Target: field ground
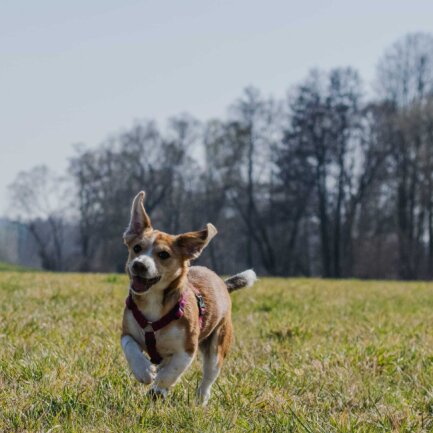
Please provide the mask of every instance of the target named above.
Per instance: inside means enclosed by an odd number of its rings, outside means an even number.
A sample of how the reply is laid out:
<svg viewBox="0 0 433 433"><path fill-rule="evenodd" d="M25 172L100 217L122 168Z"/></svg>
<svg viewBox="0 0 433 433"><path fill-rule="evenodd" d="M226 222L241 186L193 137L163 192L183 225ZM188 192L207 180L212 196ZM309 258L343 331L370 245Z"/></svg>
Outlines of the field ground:
<svg viewBox="0 0 433 433"><path fill-rule="evenodd" d="M13 271L18 272L38 272L39 270L31 268L29 268L17 265L7 263L3 262L0 262L0 272L8 271L13 272Z"/></svg>
<svg viewBox="0 0 433 433"><path fill-rule="evenodd" d="M433 283L364 282L351 280L335 281L264 278L253 288L233 294L236 342L206 409L194 406L194 393L200 377L198 361L176 387L166 403L152 403L146 397L146 388L135 381L128 370L119 345L120 322L126 290L126 278L118 275L98 275L0 272L0 432L272 432L432 432L433 426Z"/></svg>

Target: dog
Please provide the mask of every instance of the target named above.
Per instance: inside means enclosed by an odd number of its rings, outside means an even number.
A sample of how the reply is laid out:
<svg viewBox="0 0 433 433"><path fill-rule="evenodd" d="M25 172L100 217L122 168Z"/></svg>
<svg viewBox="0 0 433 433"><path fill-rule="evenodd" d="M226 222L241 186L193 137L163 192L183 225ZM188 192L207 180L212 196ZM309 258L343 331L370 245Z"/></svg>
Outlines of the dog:
<svg viewBox="0 0 433 433"><path fill-rule="evenodd" d="M164 399L190 365L199 348L203 359L203 377L197 393L198 402L204 405L208 402L213 384L219 375L224 360L232 343L233 334L230 292L253 285L257 278L253 270L248 270L224 280L208 268L200 266L190 266L190 261L197 258L218 231L210 222L203 230L176 235L171 235L154 229L144 207L145 192L141 191L133 200L129 225L122 237L129 253L126 265L126 271L129 277L129 293L123 315L121 345L132 373L139 382L150 385L149 393L151 397Z"/></svg>

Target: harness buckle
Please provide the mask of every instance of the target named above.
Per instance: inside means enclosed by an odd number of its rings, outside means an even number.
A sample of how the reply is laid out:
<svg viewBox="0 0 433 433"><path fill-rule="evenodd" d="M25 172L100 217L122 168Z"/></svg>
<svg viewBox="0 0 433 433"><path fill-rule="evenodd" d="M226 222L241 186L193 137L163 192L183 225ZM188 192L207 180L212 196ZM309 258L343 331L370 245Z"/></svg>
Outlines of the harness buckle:
<svg viewBox="0 0 433 433"><path fill-rule="evenodd" d="M196 294L197 302L199 310L199 315L200 317L204 316L204 314L206 307L205 302L202 295L198 294Z"/></svg>
<svg viewBox="0 0 433 433"><path fill-rule="evenodd" d="M152 322L148 321L148 322L145 328L143 328L143 331L146 332L154 332L152 325Z"/></svg>

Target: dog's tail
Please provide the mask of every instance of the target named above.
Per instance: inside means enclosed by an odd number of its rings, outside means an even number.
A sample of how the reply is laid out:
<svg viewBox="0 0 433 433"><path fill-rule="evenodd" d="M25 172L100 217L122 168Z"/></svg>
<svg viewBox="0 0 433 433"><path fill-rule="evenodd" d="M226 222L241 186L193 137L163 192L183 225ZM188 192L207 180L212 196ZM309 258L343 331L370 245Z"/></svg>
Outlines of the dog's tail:
<svg viewBox="0 0 433 433"><path fill-rule="evenodd" d="M250 287L256 282L257 278L256 273L251 269L245 271L230 277L225 280L224 281L226 285L228 290L230 293L236 290L240 289L244 287Z"/></svg>

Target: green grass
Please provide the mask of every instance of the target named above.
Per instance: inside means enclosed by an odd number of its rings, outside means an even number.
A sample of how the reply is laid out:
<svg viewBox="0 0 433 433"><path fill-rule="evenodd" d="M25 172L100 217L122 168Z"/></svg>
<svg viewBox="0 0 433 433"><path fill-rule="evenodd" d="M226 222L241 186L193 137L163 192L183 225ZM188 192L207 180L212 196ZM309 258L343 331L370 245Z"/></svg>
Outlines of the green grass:
<svg viewBox="0 0 433 433"><path fill-rule="evenodd" d="M280 432L433 432L433 283L414 283L304 280L300 279L262 279L255 287L233 294L236 341L206 409L194 406L194 394L200 377L198 361L176 387L167 402L150 402L146 397L146 388L131 377L119 344L120 323L126 290L126 280L124 276L1 272L0 280L0 432Z"/></svg>
<svg viewBox="0 0 433 433"><path fill-rule="evenodd" d="M36 269L25 267L18 265L2 262L0 262L0 272L6 271L11 272L37 272L38 270Z"/></svg>

